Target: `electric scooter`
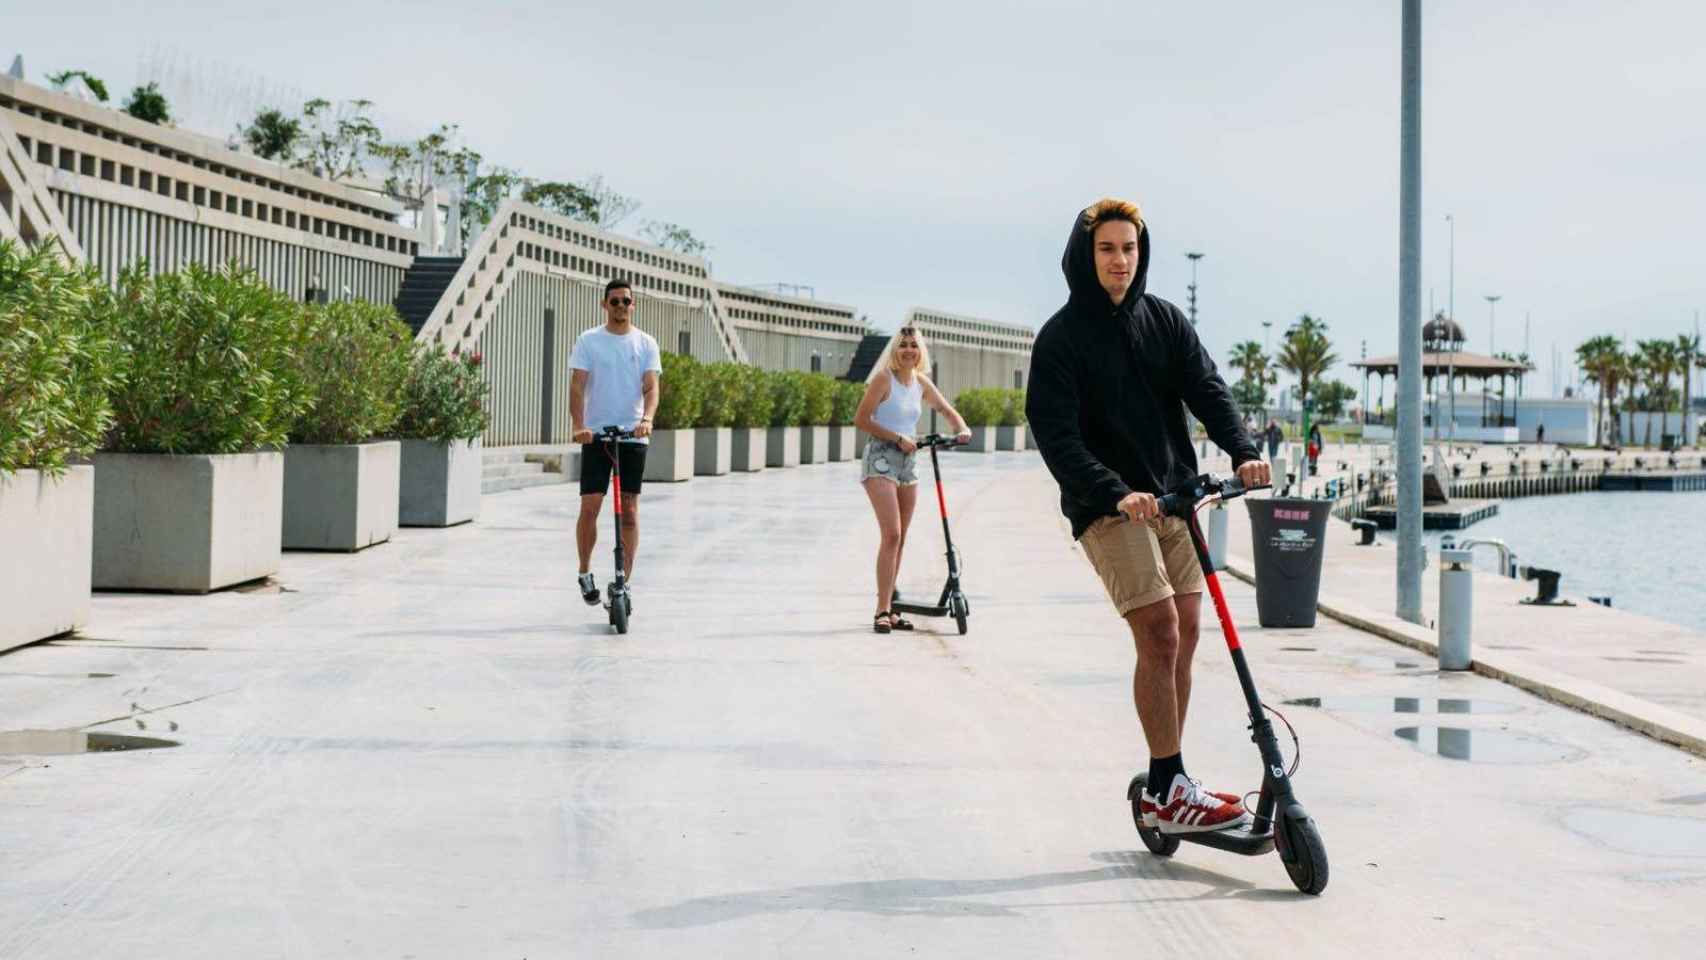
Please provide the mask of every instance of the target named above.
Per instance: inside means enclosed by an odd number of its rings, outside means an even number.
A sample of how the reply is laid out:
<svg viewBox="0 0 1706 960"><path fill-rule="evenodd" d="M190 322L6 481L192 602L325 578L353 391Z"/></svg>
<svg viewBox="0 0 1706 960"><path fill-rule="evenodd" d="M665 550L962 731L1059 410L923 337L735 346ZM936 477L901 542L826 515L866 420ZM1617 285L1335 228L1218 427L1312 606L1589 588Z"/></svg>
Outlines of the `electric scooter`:
<svg viewBox="0 0 1706 960"><path fill-rule="evenodd" d="M1201 475L1158 499L1161 514L1185 520L1248 707L1253 742L1257 745L1264 768L1257 804L1251 820L1242 826L1223 830L1170 834L1145 826L1141 811L1141 792L1145 785L1146 773L1133 778L1128 788L1128 798L1138 832L1148 850L1159 856L1172 856L1182 840L1252 857L1277 850L1290 878L1299 891L1316 896L1326 888L1329 874L1327 855L1317 827L1296 797L1290 781L1297 764L1287 770L1280 752L1274 728L1258 695L1224 593L1215 572L1196 513L1203 505L1233 499L1255 488L1245 488L1237 478Z"/></svg>
<svg viewBox="0 0 1706 960"><path fill-rule="evenodd" d="M948 577L936 605L931 606L894 600L891 604L892 610L928 617L950 616L955 620L960 636L968 632L969 603L960 586L958 554L952 542L938 456L938 448L963 445L959 438L931 434L917 441L918 448L929 448L947 552Z"/></svg>
<svg viewBox="0 0 1706 960"><path fill-rule="evenodd" d="M616 494L614 498L615 545L614 549L615 569L614 576L607 586L607 599L603 605L608 612L609 622L619 634L627 634L632 607L625 574L625 558L622 525L623 503L618 445L620 441L634 438L636 433L613 426L607 426L597 434L605 454L612 462L611 484Z"/></svg>

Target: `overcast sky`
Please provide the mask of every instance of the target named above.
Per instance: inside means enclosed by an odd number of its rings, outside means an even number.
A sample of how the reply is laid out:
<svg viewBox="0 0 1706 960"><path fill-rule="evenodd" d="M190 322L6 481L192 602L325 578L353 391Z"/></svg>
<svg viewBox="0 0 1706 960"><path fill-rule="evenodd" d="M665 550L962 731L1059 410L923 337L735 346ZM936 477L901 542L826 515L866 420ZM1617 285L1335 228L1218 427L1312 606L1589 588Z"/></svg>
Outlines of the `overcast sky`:
<svg viewBox="0 0 1706 960"><path fill-rule="evenodd" d="M740 283L809 283L820 298L853 305L887 330L914 304L1037 326L1065 299L1059 257L1074 212L1103 194L1140 202L1155 236L1150 290L1185 304L1189 250L1200 250L1200 332L1222 363L1234 341L1277 337L1303 311L1324 318L1344 360L1396 350L1399 2L1011 2L711 3L439 2L83 2L73 5L0 0L0 55L23 51L32 81L57 68L87 68L124 92L148 64L200 65L211 111L223 86L376 100L388 134L404 136L452 121L487 158L551 180L598 175L645 204L626 227L651 217L686 224L709 242L716 276ZM1521 349L1526 316L1539 393L1551 387L1553 345L1566 357L1589 334L1675 337L1705 308L1706 4L1681 0L1506 2L1424 0L1424 305L1448 303L1447 213L1456 215L1455 304L1476 352L1489 350L1488 294L1498 294L1496 349Z"/></svg>

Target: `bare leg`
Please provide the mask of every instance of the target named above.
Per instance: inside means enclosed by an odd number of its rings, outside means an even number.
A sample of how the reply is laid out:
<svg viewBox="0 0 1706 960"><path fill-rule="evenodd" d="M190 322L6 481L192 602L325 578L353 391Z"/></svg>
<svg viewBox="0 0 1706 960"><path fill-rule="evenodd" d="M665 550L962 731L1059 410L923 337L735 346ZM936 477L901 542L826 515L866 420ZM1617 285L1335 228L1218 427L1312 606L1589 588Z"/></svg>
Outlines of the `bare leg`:
<svg viewBox="0 0 1706 960"><path fill-rule="evenodd" d="M898 485L891 481L873 478L864 481L864 486L875 512L881 537L876 561L877 599L876 612L889 611L897 571L902 533L898 500Z"/></svg>
<svg viewBox="0 0 1706 960"><path fill-rule="evenodd" d="M1137 654L1133 683L1134 704L1152 757L1169 757L1180 753L1180 726L1181 708L1175 686L1179 660L1179 626L1177 609L1171 597L1126 613L1125 618L1133 633Z"/></svg>
<svg viewBox="0 0 1706 960"><path fill-rule="evenodd" d="M589 573L592 552L597 543L597 526L604 494L583 494L581 498L581 506L576 525L576 535L579 558L579 573Z"/></svg>
<svg viewBox="0 0 1706 960"><path fill-rule="evenodd" d="M901 563L910 523L915 510L918 494L918 485L897 486L897 502L899 510L900 540L896 550L895 563L895 580L898 581L898 573Z"/></svg>
<svg viewBox="0 0 1706 960"><path fill-rule="evenodd" d="M1178 654L1175 666L1175 679L1174 686L1177 703L1178 725L1181 741L1186 718L1192 683L1192 664L1199 637L1202 593L1175 595L1173 601L1178 621Z"/></svg>
<svg viewBox="0 0 1706 960"><path fill-rule="evenodd" d="M621 493L623 512L621 525L624 549L624 576L627 580L631 578L639 541L638 510L639 494Z"/></svg>

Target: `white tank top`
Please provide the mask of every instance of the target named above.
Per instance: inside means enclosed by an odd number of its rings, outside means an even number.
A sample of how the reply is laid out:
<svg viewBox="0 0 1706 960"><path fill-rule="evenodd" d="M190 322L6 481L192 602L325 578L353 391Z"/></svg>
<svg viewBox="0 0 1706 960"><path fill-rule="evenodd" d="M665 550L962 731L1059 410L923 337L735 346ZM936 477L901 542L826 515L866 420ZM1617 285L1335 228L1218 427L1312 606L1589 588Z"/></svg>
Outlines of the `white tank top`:
<svg viewBox="0 0 1706 960"><path fill-rule="evenodd" d="M890 387L888 395L877 407L872 417L877 425L898 435L911 437L915 435L922 410L922 381L915 372L910 385L904 384L890 371Z"/></svg>

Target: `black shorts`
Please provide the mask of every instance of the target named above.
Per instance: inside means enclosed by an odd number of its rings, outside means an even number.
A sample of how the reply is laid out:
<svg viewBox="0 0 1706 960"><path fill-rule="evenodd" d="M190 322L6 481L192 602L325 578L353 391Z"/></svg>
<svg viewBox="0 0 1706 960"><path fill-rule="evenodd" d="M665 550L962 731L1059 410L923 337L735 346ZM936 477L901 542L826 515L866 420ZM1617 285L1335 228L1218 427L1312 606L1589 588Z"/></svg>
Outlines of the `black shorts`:
<svg viewBox="0 0 1706 960"><path fill-rule="evenodd" d="M605 495L609 492L612 465L607 447L604 443L581 444L581 472L580 487L582 495L594 494ZM622 492L638 495L641 491L648 444L623 442L617 444Z"/></svg>

